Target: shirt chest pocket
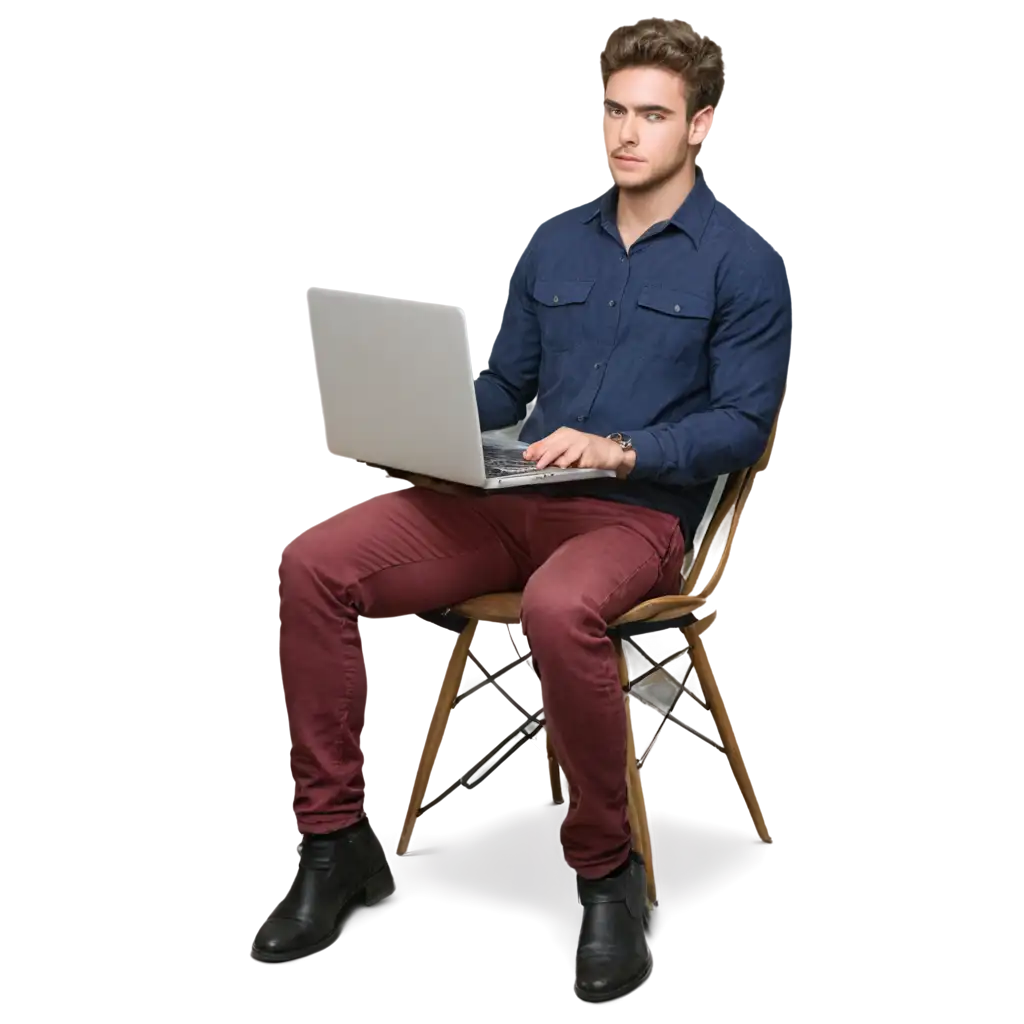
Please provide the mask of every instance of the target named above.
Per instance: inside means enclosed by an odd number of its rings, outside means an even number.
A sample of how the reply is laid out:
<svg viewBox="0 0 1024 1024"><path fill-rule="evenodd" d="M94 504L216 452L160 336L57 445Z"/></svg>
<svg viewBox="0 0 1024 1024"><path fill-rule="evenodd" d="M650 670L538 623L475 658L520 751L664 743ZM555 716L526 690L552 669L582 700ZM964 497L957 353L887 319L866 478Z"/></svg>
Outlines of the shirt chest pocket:
<svg viewBox="0 0 1024 1024"><path fill-rule="evenodd" d="M588 300L594 284L594 280L571 280L547 278L536 280L532 294L537 303L536 308L543 348L558 351L567 351L573 348L586 337L588 314L593 303Z"/></svg>
<svg viewBox="0 0 1024 1024"><path fill-rule="evenodd" d="M637 347L647 354L668 359L693 359L702 350L709 334L710 323L714 312L713 298L662 286L648 285L643 288L637 300L635 331Z"/></svg>

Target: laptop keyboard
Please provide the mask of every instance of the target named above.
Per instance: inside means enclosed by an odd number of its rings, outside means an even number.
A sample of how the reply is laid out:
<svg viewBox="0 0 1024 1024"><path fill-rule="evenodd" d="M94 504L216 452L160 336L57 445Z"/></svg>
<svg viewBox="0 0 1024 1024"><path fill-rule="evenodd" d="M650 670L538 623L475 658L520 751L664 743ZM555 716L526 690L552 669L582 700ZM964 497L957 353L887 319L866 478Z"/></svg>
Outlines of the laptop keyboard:
<svg viewBox="0 0 1024 1024"><path fill-rule="evenodd" d="M536 472L536 463L524 460L520 451L488 444L484 442L483 447L485 474L488 478Z"/></svg>

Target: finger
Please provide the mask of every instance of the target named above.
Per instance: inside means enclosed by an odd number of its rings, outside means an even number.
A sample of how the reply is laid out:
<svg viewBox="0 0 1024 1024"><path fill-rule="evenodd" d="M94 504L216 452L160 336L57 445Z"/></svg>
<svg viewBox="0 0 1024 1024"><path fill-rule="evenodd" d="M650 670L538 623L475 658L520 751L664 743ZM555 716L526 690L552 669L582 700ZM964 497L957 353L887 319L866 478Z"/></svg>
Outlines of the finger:
<svg viewBox="0 0 1024 1024"><path fill-rule="evenodd" d="M586 443L572 446L559 457L556 461L556 465L562 468L568 468L574 465L581 457L586 449Z"/></svg>
<svg viewBox="0 0 1024 1024"><path fill-rule="evenodd" d="M548 436L530 444L523 452L523 457L528 461L537 461L544 453L546 447L550 440L551 435Z"/></svg>
<svg viewBox="0 0 1024 1024"><path fill-rule="evenodd" d="M537 461L537 468L540 469L552 464L566 449L563 445L553 444L548 446L541 456Z"/></svg>

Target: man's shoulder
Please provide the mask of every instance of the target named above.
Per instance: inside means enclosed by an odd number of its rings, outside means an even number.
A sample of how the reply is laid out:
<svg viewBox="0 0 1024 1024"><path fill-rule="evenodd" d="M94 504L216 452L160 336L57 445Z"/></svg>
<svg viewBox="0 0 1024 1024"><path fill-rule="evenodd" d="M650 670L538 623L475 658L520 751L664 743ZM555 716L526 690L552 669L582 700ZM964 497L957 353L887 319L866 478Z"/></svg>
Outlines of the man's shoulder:
<svg viewBox="0 0 1024 1024"><path fill-rule="evenodd" d="M736 262L751 267L777 268L783 265L782 257L765 238L727 206L716 199L715 206L707 227L707 232L704 240L722 251L722 256L731 262Z"/></svg>
<svg viewBox="0 0 1024 1024"><path fill-rule="evenodd" d="M554 215L543 221L537 227L533 236L533 243L542 243L560 239L580 231L584 230L584 223L588 216L599 209L602 194L595 197L587 202Z"/></svg>

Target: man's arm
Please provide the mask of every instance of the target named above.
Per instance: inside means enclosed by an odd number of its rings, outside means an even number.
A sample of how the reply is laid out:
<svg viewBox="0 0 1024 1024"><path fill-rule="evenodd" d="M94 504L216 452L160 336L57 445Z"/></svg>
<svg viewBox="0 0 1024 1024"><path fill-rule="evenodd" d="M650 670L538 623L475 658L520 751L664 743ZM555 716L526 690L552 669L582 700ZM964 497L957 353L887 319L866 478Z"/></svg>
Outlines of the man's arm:
<svg viewBox="0 0 1024 1024"><path fill-rule="evenodd" d="M645 478L669 485L689 486L753 465L764 451L784 390L789 361L791 326L791 302L785 267L778 254L770 250L751 263L723 265L710 344L709 371L710 408L673 423L659 423L647 429L629 431L636 453L635 465L628 475L633 479Z"/></svg>
<svg viewBox="0 0 1024 1024"><path fill-rule="evenodd" d="M533 278L532 265L535 235L518 262L510 281L508 296L501 326L489 358L488 369L483 370L474 382L481 430L499 429L518 423L525 417L527 404L537 395L541 344L539 328L529 288Z"/></svg>

